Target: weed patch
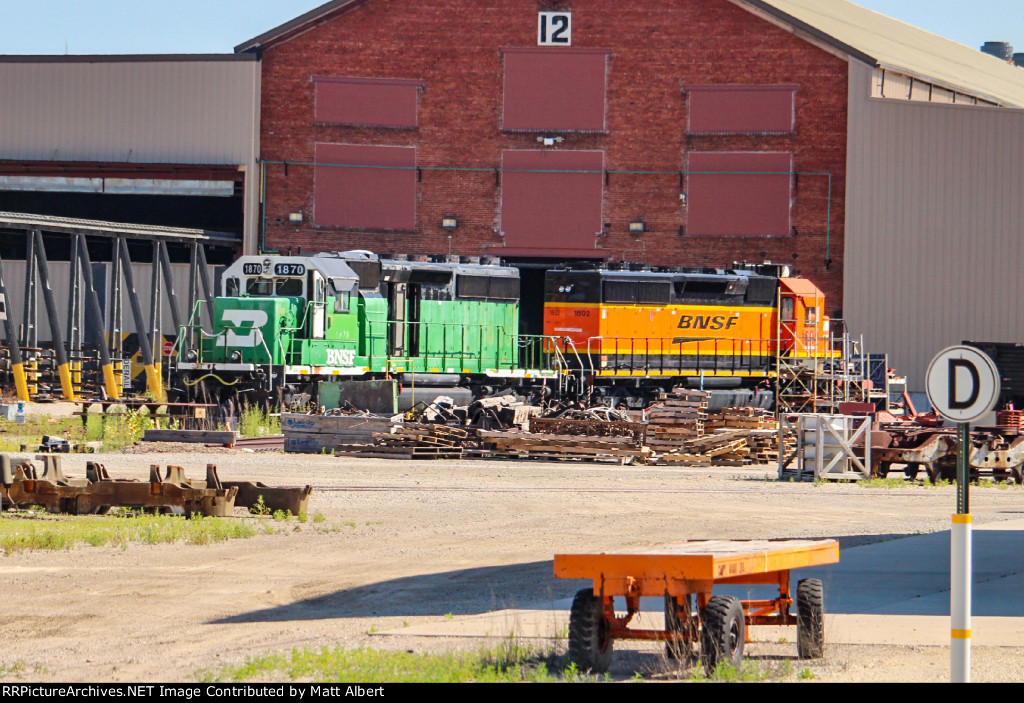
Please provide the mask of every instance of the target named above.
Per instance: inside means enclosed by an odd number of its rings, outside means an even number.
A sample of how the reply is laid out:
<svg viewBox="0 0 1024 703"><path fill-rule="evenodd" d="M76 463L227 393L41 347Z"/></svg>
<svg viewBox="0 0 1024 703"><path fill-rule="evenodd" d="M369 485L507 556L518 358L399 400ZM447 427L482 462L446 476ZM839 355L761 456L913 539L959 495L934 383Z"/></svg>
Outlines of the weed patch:
<svg viewBox="0 0 1024 703"><path fill-rule="evenodd" d="M0 552L6 555L29 550L68 550L79 544L94 546L126 546L133 543L154 544L180 542L199 545L225 541L229 539L248 538L260 533L257 527L238 520L195 516L188 520L181 516L161 515L140 515L127 511L104 516L75 516L45 517L6 513L0 517Z"/></svg>
<svg viewBox="0 0 1024 703"><path fill-rule="evenodd" d="M557 657L510 637L498 647L469 652L418 654L405 651L385 651L369 649L346 650L341 648L295 649L289 654L272 654L250 659L244 665L200 670L193 677L202 682L280 680L285 679L343 683L347 682L444 683L473 682L555 682L560 678L551 672L557 665Z"/></svg>

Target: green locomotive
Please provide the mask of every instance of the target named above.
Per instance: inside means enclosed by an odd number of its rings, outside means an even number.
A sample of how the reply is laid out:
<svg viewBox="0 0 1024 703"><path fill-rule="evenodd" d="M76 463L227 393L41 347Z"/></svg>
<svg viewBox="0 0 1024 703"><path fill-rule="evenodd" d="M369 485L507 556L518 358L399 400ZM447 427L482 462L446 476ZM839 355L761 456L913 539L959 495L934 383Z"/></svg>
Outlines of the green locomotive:
<svg viewBox="0 0 1024 703"><path fill-rule="evenodd" d="M555 377L555 370L524 371L519 325L519 275L517 269L458 257L435 257L426 261L379 257L369 252L357 251L291 256L252 255L239 258L222 274L220 294L207 312L208 330L200 324L208 301L198 301L188 324L182 328L176 367L179 392L192 399L221 402L245 393L249 401L289 402L317 398L317 385L325 380L399 378L426 386L471 388L475 395L530 379Z"/></svg>

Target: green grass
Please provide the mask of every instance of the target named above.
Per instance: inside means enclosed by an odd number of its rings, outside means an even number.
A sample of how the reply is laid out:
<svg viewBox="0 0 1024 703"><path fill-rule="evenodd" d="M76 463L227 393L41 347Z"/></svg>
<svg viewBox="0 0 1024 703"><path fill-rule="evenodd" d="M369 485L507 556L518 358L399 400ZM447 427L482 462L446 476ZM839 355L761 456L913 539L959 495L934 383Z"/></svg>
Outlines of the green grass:
<svg viewBox="0 0 1024 703"><path fill-rule="evenodd" d="M903 478L879 478L874 478L857 481L857 485L867 488L885 488L889 489L900 488L917 485L914 481Z"/></svg>
<svg viewBox="0 0 1024 703"><path fill-rule="evenodd" d="M0 516L0 552L6 555L29 550L67 550L79 545L104 546L126 546L133 543L150 544L181 542L198 545L220 542L230 539L254 537L269 530L245 521L223 518L194 517L186 520L183 516L161 515L139 515L126 511L104 516L69 516L53 517L7 513Z"/></svg>
<svg viewBox="0 0 1024 703"><path fill-rule="evenodd" d="M22 445L39 445L43 435L60 436L75 444L101 441L103 451L112 451L134 444L140 440L145 430L155 427L154 418L143 410L112 413L104 417L98 413L89 414L84 425L78 416L55 418L44 416L27 416L24 425L0 419L0 452L18 452ZM175 427L174 423L165 421L163 427Z"/></svg>
<svg viewBox="0 0 1024 703"><path fill-rule="evenodd" d="M791 673L792 666L788 660L784 660L778 667L764 667L749 659L744 659L737 668L727 661L720 661L710 674L706 673L704 667L699 665L695 667L689 677L690 682L753 682L779 680L788 677Z"/></svg>
<svg viewBox="0 0 1024 703"><path fill-rule="evenodd" d="M270 415L261 407L254 405L242 407L237 428L243 437L256 437L280 434L282 430L279 416Z"/></svg>
<svg viewBox="0 0 1024 703"><path fill-rule="evenodd" d="M284 679L323 682L455 683L464 682L557 682L561 677L551 672L558 669L559 657L523 644L511 636L499 647L468 652L427 653L417 654L406 651L387 651L368 649L347 650L342 648L295 649L289 654L271 654L250 659L243 665L199 670L194 676L197 680L207 682L234 681L279 681Z"/></svg>

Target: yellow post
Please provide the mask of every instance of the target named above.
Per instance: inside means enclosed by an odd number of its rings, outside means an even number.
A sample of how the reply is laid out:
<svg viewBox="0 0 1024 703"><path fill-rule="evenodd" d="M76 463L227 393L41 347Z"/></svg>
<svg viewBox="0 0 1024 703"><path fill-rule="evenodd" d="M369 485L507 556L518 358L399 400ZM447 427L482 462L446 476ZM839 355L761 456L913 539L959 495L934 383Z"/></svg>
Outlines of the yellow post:
<svg viewBox="0 0 1024 703"><path fill-rule="evenodd" d="M64 399L70 401L76 401L76 396L74 390L69 363L65 363L58 366L58 370Z"/></svg>
<svg viewBox="0 0 1024 703"><path fill-rule="evenodd" d="M106 393L108 398L115 399L120 399L121 387L120 379L115 375L113 363L102 365L102 371Z"/></svg>
<svg viewBox="0 0 1024 703"><path fill-rule="evenodd" d="M18 399L28 403L30 399L24 363L19 363L12 366L12 371L14 378Z"/></svg>
<svg viewBox="0 0 1024 703"><path fill-rule="evenodd" d="M164 400L165 398L160 369L161 365L159 363L155 363L145 367L147 379L147 388L155 400Z"/></svg>

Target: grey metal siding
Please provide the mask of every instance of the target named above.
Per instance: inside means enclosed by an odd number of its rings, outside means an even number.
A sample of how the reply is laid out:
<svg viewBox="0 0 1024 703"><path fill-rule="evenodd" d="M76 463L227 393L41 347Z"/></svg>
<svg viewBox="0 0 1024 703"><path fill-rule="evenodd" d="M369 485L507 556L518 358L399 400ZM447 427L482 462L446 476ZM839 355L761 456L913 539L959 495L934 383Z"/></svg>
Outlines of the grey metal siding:
<svg viewBox="0 0 1024 703"><path fill-rule="evenodd" d="M259 129L260 62L251 57L224 56L213 57L161 56L129 57L2 57L0 65L0 160L26 160L225 165L235 166L246 173L245 201L245 253L255 253L258 219L259 175L256 165Z"/></svg>
<svg viewBox="0 0 1024 703"><path fill-rule="evenodd" d="M82 61L54 62L0 61L0 88L4 97L0 104L0 158L10 159L247 165L252 157L257 95L253 84L260 67L256 61Z"/></svg>
<svg viewBox="0 0 1024 703"><path fill-rule="evenodd" d="M921 390L928 362L942 347L965 340L1024 341L1024 305L1021 301L1024 209L1021 168L1024 163L1024 110L871 99L871 68L851 61L844 273L844 315L856 333L863 333L869 350L890 352L893 364L908 375L909 388Z"/></svg>

